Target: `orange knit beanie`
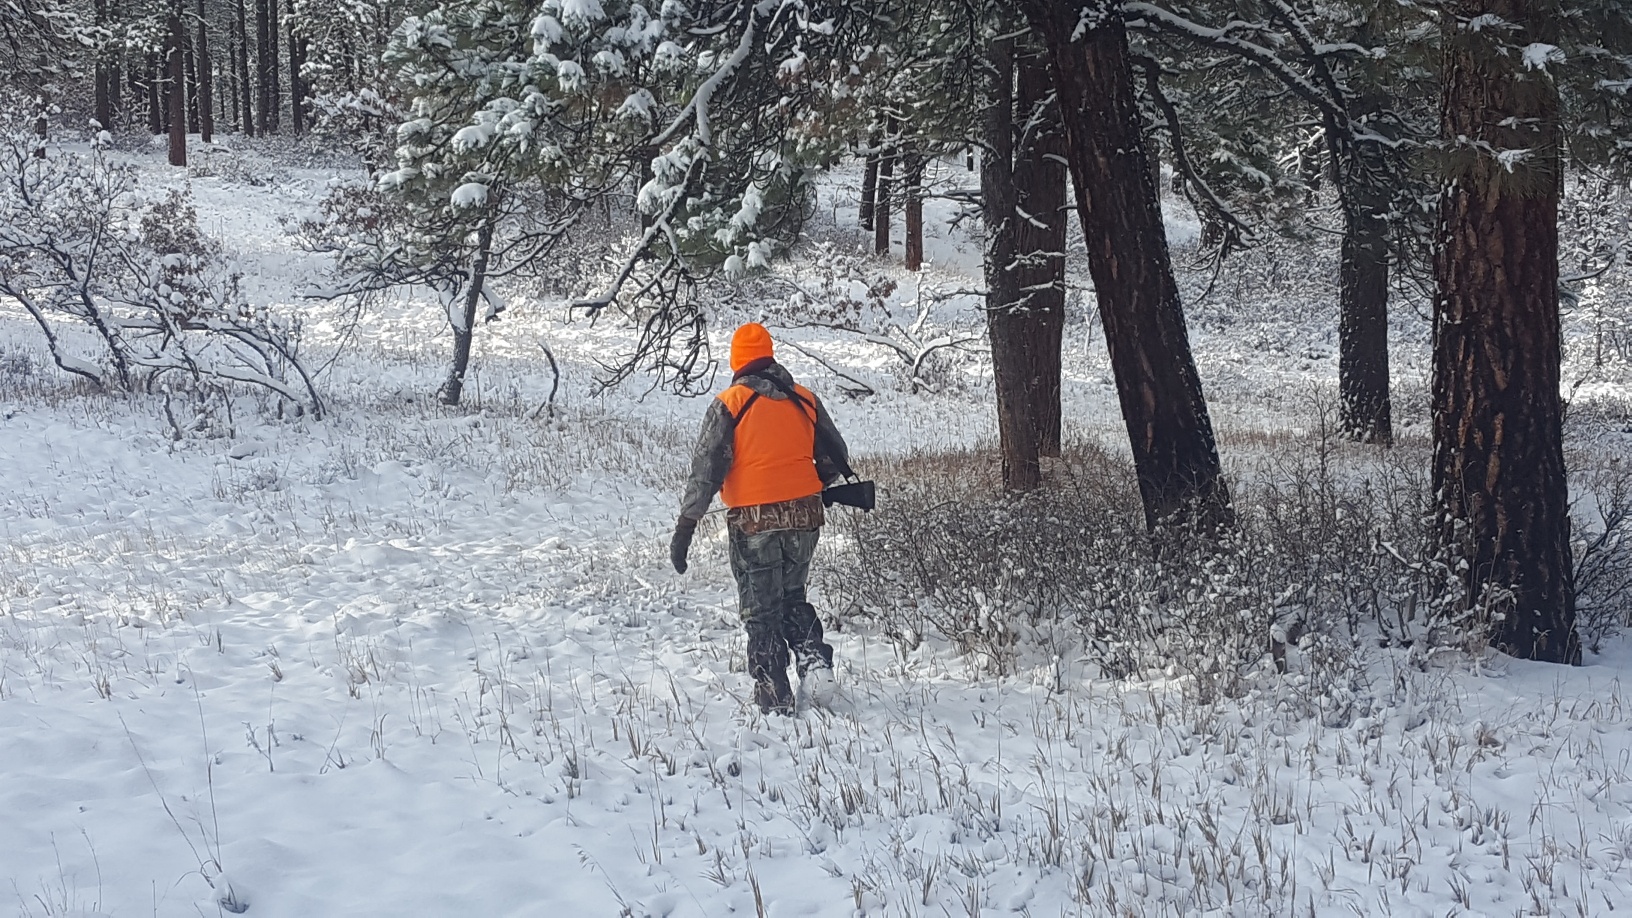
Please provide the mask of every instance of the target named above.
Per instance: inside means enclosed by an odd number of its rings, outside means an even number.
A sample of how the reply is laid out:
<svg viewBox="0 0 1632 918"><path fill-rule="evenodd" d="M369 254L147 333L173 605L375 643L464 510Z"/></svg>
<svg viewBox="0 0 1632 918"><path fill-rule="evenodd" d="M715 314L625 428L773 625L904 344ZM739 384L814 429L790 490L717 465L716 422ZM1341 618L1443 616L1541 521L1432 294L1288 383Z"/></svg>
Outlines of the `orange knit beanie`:
<svg viewBox="0 0 1632 918"><path fill-rule="evenodd" d="M733 335L730 359L730 365L733 372L739 372L753 360L773 357L773 344L768 331L762 324L750 322L740 326Z"/></svg>

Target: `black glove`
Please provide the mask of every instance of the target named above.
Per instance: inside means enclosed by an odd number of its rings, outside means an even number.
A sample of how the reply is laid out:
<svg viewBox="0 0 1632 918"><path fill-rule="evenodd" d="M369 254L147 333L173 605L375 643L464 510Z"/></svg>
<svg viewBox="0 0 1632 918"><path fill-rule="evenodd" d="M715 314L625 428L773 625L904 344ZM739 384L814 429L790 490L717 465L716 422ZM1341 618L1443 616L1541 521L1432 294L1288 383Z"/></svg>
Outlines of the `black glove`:
<svg viewBox="0 0 1632 918"><path fill-rule="evenodd" d="M684 573L687 569L687 555L699 521L682 516L677 521L670 545L670 559L675 570L679 573Z"/></svg>

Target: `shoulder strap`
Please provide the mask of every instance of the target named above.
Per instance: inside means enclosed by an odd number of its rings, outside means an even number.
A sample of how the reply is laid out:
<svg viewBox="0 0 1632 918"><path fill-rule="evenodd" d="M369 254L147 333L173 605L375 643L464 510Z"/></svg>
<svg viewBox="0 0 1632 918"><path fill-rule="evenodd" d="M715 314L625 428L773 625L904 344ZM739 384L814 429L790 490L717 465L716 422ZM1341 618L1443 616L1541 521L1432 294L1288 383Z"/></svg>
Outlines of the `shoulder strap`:
<svg viewBox="0 0 1632 918"><path fill-rule="evenodd" d="M733 426L740 424L742 418L752 406L760 397L760 393L751 387L746 387L749 388L750 394L741 407L732 417L733 422Z"/></svg>
<svg viewBox="0 0 1632 918"><path fill-rule="evenodd" d="M798 393L792 386L773 376L761 373L746 374L767 381L801 407L812 422L816 449L827 456L841 474L848 478L858 477L848 463L839 458L840 452L829 442L830 438L821 426L815 406ZM734 418L734 423L740 423L741 418L760 396L758 391L748 386L752 394Z"/></svg>

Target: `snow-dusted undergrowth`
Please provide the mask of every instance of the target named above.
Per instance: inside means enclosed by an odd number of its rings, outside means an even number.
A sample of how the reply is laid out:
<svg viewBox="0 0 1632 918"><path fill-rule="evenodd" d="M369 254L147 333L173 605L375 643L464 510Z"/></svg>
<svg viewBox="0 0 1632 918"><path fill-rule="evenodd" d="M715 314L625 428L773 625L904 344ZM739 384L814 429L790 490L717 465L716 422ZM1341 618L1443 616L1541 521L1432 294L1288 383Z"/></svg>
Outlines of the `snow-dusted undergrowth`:
<svg viewBox="0 0 1632 918"><path fill-rule="evenodd" d="M669 571L662 548L699 403L628 392L588 396L593 360L617 346L622 329L562 323L554 305L525 306L480 334L469 406L451 411L430 404L445 345L434 306L405 301L389 324L374 324L326 375L329 418L270 421L245 400L220 437L175 440L151 399L92 395L52 374L15 311L0 310L0 887L23 915L778 915L1599 914L1632 895L1632 648L1616 639L1579 669L1360 648L1337 686L1294 650L1287 676L1267 675L1240 697L1202 705L1183 677L1105 678L1090 658L990 678L931 639L908 653L865 626L835 633L845 696L833 709L768 720L750 710L721 529L710 522L687 577ZM1331 331L1307 299L1231 302L1222 290L1195 311L1196 336L1226 451L1307 431L1311 395L1336 373ZM991 431L978 357L961 357L940 369L970 380L937 396L900 381L894 353L809 329L797 340L880 390L833 412L864 454L969 445ZM312 208L326 173L282 164L273 187L203 176L193 183L203 220L244 262L252 295L282 305L316 272L276 224ZM1066 408L1078 436L1118 437L1102 347L1086 325L1073 326ZM1421 330L1403 309L1399 388L1421 386ZM561 358L567 381L556 414L538 416L551 380L536 344L543 336ZM950 290L966 245L946 237L931 242ZM1595 384L1610 422L1628 398L1624 375ZM1322 716L1324 698L1361 697L1348 717ZM789 359L817 387L837 383L810 359ZM906 277L893 301L910 320L917 300ZM1609 422L1600 448L1625 446Z"/></svg>

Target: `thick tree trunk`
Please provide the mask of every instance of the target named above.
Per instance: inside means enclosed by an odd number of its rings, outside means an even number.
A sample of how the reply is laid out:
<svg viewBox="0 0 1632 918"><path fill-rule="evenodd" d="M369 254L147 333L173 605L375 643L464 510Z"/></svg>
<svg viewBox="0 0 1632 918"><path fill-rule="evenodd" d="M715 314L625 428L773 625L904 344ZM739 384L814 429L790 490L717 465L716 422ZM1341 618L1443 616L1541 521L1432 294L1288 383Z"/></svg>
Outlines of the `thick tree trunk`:
<svg viewBox="0 0 1632 918"><path fill-rule="evenodd" d="M898 154L898 122L892 115L887 120L880 156L874 206L874 247L876 255L886 256L890 254L892 179L894 164Z"/></svg>
<svg viewBox="0 0 1632 918"><path fill-rule="evenodd" d="M903 181L904 195L904 265L907 270L916 272L922 268L924 247L923 234L923 210L922 181L925 164L921 149L914 143L905 148L904 161L905 168Z"/></svg>
<svg viewBox="0 0 1632 918"><path fill-rule="evenodd" d="M882 134L875 131L870 138L870 145L865 157L864 175L859 206L859 222L862 229L870 232L874 229L875 209L877 197L877 185L882 145Z"/></svg>
<svg viewBox="0 0 1632 918"><path fill-rule="evenodd" d="M270 133L275 125L275 115L276 85L273 66L273 56L275 48L271 32L269 7L273 0L255 0L256 48L256 76L257 98L256 112L258 132L263 135Z"/></svg>
<svg viewBox="0 0 1632 918"><path fill-rule="evenodd" d="M1447 10L1441 136L1454 152L1440 205L1434 343L1434 491L1440 502L1440 531L1448 562L1463 575L1463 601L1482 612L1493 645L1517 657L1578 664L1581 651L1576 630L1566 474L1562 446L1557 214L1560 189L1559 96L1546 68L1526 69L1517 46L1556 42L1556 4L1511 0L1456 0ZM1513 30L1468 28L1475 16L1513 24Z"/></svg>
<svg viewBox="0 0 1632 918"><path fill-rule="evenodd" d="M196 0L197 27L195 45L195 55L197 74L197 90L201 140L205 143L211 143L213 138L215 115L213 107L214 101L213 81L214 75L210 52L203 0Z"/></svg>
<svg viewBox="0 0 1632 918"><path fill-rule="evenodd" d="M1028 411L1042 457L1059 457L1062 447L1062 356L1065 315L1065 249L1067 238L1068 176L1066 164L1066 140L1047 62L1038 51L1021 58L1018 73L1019 95L1016 117L1031 123L1027 144L1017 151L1015 171L1019 206L1024 215L1016 226L1017 269L1019 287L1027 296L1030 380L1027 400Z"/></svg>
<svg viewBox="0 0 1632 918"><path fill-rule="evenodd" d="M1046 62L1034 51L1016 49L1011 39L1001 38L988 45L988 67L993 79L985 125L987 151L982 161L982 202L988 242L985 262L988 325L992 348L1005 488L1027 491L1040 485L1040 457L1060 455L1061 350L1064 322L1064 267L1066 171L1061 155L1064 143Z"/></svg>
<svg viewBox="0 0 1632 918"><path fill-rule="evenodd" d="M1019 203L1015 169L1014 80L1016 69L1014 39L1004 36L992 40L987 49L987 68L991 75L984 129L986 149L981 162L981 200L987 240L984 267L987 290L987 315L994 374L1003 485L1011 491L1031 491L1041 484L1038 441L1029 406L1031 352L1026 328L1025 296L1015 267L1018 257L1015 223Z"/></svg>
<svg viewBox="0 0 1632 918"><path fill-rule="evenodd" d="M482 298L489 263L494 226L490 216L481 226L478 232L478 244L469 284L465 292L461 316L453 317L454 349L450 373L437 394L440 401L447 405L459 405L469 364L477 314Z"/></svg>
<svg viewBox="0 0 1632 918"><path fill-rule="evenodd" d="M168 33L166 54L168 61L168 73L169 165L183 167L187 165L187 135L184 60L184 49L186 38L179 0L171 0L168 22Z"/></svg>
<svg viewBox="0 0 1632 918"><path fill-rule="evenodd" d="M1046 49L1067 130L1067 156L1121 405L1130 440L1148 527L1193 524L1208 532L1232 524L1233 518L1204 396L1189 346L1183 312L1145 152L1142 124L1136 102L1126 34L1117 5L1109 0L1079 0L1070 3L1024 0L1019 4Z"/></svg>

